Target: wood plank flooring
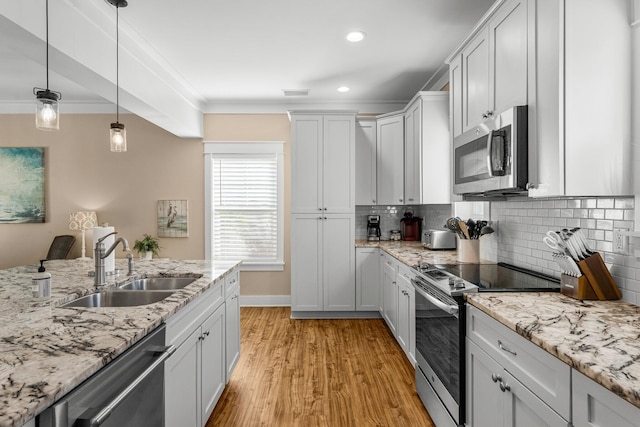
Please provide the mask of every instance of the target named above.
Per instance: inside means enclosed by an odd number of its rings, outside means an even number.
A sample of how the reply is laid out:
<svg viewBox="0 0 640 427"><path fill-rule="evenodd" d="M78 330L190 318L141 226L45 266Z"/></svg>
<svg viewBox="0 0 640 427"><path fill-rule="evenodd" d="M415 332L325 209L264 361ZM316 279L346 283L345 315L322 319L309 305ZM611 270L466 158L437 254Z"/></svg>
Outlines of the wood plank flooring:
<svg viewBox="0 0 640 427"><path fill-rule="evenodd" d="M241 358L206 427L223 426L372 426L435 427L415 391L414 370L382 320L291 320L289 307L241 307Z"/></svg>

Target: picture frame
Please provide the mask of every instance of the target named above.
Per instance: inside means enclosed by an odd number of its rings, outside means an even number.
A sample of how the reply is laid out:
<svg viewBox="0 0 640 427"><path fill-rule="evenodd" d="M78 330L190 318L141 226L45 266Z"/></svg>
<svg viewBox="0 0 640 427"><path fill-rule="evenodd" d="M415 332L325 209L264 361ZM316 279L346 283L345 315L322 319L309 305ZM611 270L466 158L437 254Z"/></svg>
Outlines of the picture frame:
<svg viewBox="0 0 640 427"><path fill-rule="evenodd" d="M45 178L45 147L0 147L0 200L0 223L44 223L46 219Z"/></svg>
<svg viewBox="0 0 640 427"><path fill-rule="evenodd" d="M159 200L157 208L157 221L158 237L182 238L189 237L188 200Z"/></svg>

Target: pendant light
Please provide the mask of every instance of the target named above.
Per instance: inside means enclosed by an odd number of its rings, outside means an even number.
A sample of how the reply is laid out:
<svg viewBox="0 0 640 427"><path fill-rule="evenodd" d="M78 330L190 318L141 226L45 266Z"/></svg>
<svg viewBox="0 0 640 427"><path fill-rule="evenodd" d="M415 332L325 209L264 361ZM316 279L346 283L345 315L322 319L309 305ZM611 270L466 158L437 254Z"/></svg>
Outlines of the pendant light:
<svg viewBox="0 0 640 427"><path fill-rule="evenodd" d="M107 2L116 7L116 122L110 124L110 152L127 152L127 146L125 125L119 122L119 12L119 8L128 6L127 0L107 0Z"/></svg>
<svg viewBox="0 0 640 427"><path fill-rule="evenodd" d="M45 0L46 14L46 89L35 87L32 94L36 95L36 128L42 130L50 131L59 130L59 106L58 102L61 98L61 93L49 90L49 15L48 0Z"/></svg>

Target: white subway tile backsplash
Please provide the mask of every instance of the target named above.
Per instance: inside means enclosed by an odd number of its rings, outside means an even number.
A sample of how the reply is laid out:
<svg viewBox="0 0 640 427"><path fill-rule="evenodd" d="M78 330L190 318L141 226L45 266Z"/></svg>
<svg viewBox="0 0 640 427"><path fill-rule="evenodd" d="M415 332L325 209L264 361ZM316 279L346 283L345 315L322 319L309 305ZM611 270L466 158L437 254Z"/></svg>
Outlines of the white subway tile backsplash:
<svg viewBox="0 0 640 427"><path fill-rule="evenodd" d="M635 201L633 197L608 197L604 198L575 198L533 199L521 198L514 200L491 202L491 219L497 226L497 232L490 240L484 237L481 241L482 258L506 262L554 276L559 277L559 269L552 256L552 251L541 241L547 231L580 227L585 235L590 246L601 253L606 263L611 265L611 270L623 294L623 299L635 304L640 303L640 260L633 255L625 255L613 254L613 230L618 228L631 230L635 228L634 215ZM635 239L630 239L628 253L633 254L636 246Z"/></svg>

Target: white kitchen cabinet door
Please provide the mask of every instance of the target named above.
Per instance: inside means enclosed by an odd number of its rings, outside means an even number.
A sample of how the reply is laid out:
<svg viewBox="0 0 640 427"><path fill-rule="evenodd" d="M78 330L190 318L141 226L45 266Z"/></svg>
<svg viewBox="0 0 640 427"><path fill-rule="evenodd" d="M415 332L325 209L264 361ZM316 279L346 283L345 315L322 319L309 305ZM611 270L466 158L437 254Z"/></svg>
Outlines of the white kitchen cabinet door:
<svg viewBox="0 0 640 427"><path fill-rule="evenodd" d="M356 248L356 311L378 311L380 306L379 299L381 283L379 273L379 259L380 257L378 248Z"/></svg>
<svg viewBox="0 0 640 427"><path fill-rule="evenodd" d="M356 154L355 158L356 184L355 205L376 205L376 182L377 178L376 165L376 122L374 118L359 118L356 123Z"/></svg>
<svg viewBox="0 0 640 427"><path fill-rule="evenodd" d="M396 264L389 259L389 257L385 263L383 281L383 316L387 324L394 336L397 336L398 308L398 296L397 273Z"/></svg>
<svg viewBox="0 0 640 427"><path fill-rule="evenodd" d="M226 371L226 382L227 384L232 373L240 358L240 342L241 338L240 333L240 287L236 286L226 300L225 305L225 343L226 355L225 359Z"/></svg>
<svg viewBox="0 0 640 427"><path fill-rule="evenodd" d="M462 55L460 54L450 62L449 67L450 82L449 83L450 105L450 126L453 139L463 133L463 90L462 59Z"/></svg>
<svg viewBox="0 0 640 427"><path fill-rule="evenodd" d="M401 272L397 275L398 293L398 309L397 332L397 340L404 351L407 357L415 367L415 289L410 281L411 276L403 272L401 266Z"/></svg>
<svg viewBox="0 0 640 427"><path fill-rule="evenodd" d="M420 159L418 163L419 173L418 189L419 195L417 200L422 204L451 204L452 187L451 182L452 174L451 169L452 165L451 158L452 149L449 126L449 107L449 95L445 92L431 91L433 92L420 92L421 102L421 124L420 128L421 136Z"/></svg>
<svg viewBox="0 0 640 427"><path fill-rule="evenodd" d="M322 178L322 211L328 213L342 213L353 214L355 207L355 114L347 115L325 115L323 119L324 124L323 137Z"/></svg>
<svg viewBox="0 0 640 427"><path fill-rule="evenodd" d="M573 425L576 427L638 427L640 420L640 409L629 403L573 368L572 377Z"/></svg>
<svg viewBox="0 0 640 427"><path fill-rule="evenodd" d="M398 205L404 204L404 117L401 113L393 116L388 116L378 119L377 124L377 205Z"/></svg>
<svg viewBox="0 0 640 427"><path fill-rule="evenodd" d="M199 359L201 374L201 387L202 411L201 426L205 425L224 389L226 382L225 345L225 306L221 305L202 325L202 331L200 343L201 350Z"/></svg>
<svg viewBox="0 0 640 427"><path fill-rule="evenodd" d="M498 384L503 368L471 340L467 338L466 383L467 388L466 426L471 427L502 426L503 420L504 400Z"/></svg>
<svg viewBox="0 0 640 427"><path fill-rule="evenodd" d="M355 238L355 215L326 214L321 221L322 227L322 266L322 285L324 297L324 311L355 311L355 253L353 245Z"/></svg>
<svg viewBox="0 0 640 427"><path fill-rule="evenodd" d="M490 93L489 85L490 79L489 32L487 26L481 30L462 52L463 100L463 132L468 130L484 120L490 108L490 101L489 97Z"/></svg>
<svg viewBox="0 0 640 427"><path fill-rule="evenodd" d="M322 267L322 248L321 243L322 217L319 213L315 215L291 215L291 256L292 270L291 275L292 311L319 311L323 310ZM353 239L348 247L353 248Z"/></svg>
<svg viewBox="0 0 640 427"><path fill-rule="evenodd" d="M199 388L200 381L199 377L198 356L201 333L199 326L177 349L175 353L165 362L165 427L201 427L201 406Z"/></svg>
<svg viewBox="0 0 640 427"><path fill-rule="evenodd" d="M504 427L569 427L570 424L552 409L508 372L505 369L502 373L503 383L502 388L497 388L500 390L504 389L501 393L505 399L504 410Z"/></svg>
<svg viewBox="0 0 640 427"><path fill-rule="evenodd" d="M355 206L355 113L307 114L291 113L292 173L292 198L291 211L295 214L324 212L329 213L353 213Z"/></svg>
<svg viewBox="0 0 640 427"><path fill-rule="evenodd" d="M420 196L421 184L422 134L421 130L422 122L422 100L419 96L407 109L404 118L404 196L406 204L421 204Z"/></svg>
<svg viewBox="0 0 640 427"><path fill-rule="evenodd" d="M322 206L322 150L324 123L322 115L293 115L291 119L291 151L292 155L291 166L291 213L316 213Z"/></svg>
<svg viewBox="0 0 640 427"><path fill-rule="evenodd" d="M527 29L528 21L526 0L508 0L500 8L489 22L490 56L490 67L489 85L491 89L490 98L490 110L497 114L509 108L519 105L527 105L527 72L528 46Z"/></svg>

